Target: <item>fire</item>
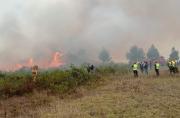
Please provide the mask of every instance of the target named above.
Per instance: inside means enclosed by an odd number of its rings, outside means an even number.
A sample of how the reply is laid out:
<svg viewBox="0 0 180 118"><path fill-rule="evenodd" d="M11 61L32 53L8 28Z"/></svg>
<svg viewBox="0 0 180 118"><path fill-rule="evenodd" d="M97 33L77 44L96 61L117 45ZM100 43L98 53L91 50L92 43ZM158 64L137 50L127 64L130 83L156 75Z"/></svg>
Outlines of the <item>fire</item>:
<svg viewBox="0 0 180 118"><path fill-rule="evenodd" d="M23 68L23 65L19 64L16 64L15 66L15 70L17 70Z"/></svg>
<svg viewBox="0 0 180 118"><path fill-rule="evenodd" d="M62 53L58 52L56 52L53 56L53 58L50 64L50 67L58 67L63 65L63 63L61 59L61 57L64 55Z"/></svg>
<svg viewBox="0 0 180 118"><path fill-rule="evenodd" d="M33 58L30 58L28 61L27 65L28 67L32 67L34 64Z"/></svg>
<svg viewBox="0 0 180 118"><path fill-rule="evenodd" d="M33 66L34 64L33 58L30 58L26 63L20 64L16 64L14 68L12 68L13 71L18 70L24 67L28 67L29 68Z"/></svg>
<svg viewBox="0 0 180 118"><path fill-rule="evenodd" d="M40 60L36 60L36 62L32 57L28 59L28 61L24 63L18 63L13 66L14 65L6 67L7 68L2 70L14 71L18 70L24 67L30 68L35 65L37 65L41 68L47 69L50 68L57 68L65 64L62 60L62 58L63 54L60 52L56 52L52 55L52 59L50 61L46 61L49 59Z"/></svg>

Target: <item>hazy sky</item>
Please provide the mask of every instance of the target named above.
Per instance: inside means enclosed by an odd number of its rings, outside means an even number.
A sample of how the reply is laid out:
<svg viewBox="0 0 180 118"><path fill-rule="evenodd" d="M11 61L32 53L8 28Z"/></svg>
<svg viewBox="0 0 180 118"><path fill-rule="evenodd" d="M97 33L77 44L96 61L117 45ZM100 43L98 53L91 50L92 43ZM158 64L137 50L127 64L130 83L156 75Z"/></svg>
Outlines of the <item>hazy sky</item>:
<svg viewBox="0 0 180 118"><path fill-rule="evenodd" d="M38 59L48 58L51 53L57 51L62 51L65 55L69 53L75 53L84 48L89 56L90 54L93 58L97 58L97 55L103 47L109 50L112 56L115 61L123 61L127 59L125 55L132 45L137 45L147 50L148 47L153 44L159 49L162 55L168 56L173 45L179 50L180 40L180 7L179 9L180 1L178 0L0 0L0 64L17 63L31 57Z"/></svg>

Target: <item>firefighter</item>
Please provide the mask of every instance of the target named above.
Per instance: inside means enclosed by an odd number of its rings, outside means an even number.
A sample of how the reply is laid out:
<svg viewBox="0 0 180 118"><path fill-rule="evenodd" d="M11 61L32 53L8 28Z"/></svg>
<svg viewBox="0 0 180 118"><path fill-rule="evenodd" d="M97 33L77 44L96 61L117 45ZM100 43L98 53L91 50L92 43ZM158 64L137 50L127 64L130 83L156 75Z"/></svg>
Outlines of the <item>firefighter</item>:
<svg viewBox="0 0 180 118"><path fill-rule="evenodd" d="M38 67L39 66L36 65L32 66L31 70L32 72L32 78L34 82L36 81L38 73Z"/></svg>
<svg viewBox="0 0 180 118"><path fill-rule="evenodd" d="M140 62L139 66L140 64L140 68L142 75L144 72L144 62Z"/></svg>
<svg viewBox="0 0 180 118"><path fill-rule="evenodd" d="M178 73L178 70L177 63L174 59L172 62L173 72L174 74Z"/></svg>
<svg viewBox="0 0 180 118"><path fill-rule="evenodd" d="M156 74L158 77L160 74L159 72L160 68L160 62L159 64L157 60L154 65Z"/></svg>
<svg viewBox="0 0 180 118"><path fill-rule="evenodd" d="M169 60L168 63L168 67L171 75L172 73L173 75L173 68L172 61Z"/></svg>
<svg viewBox="0 0 180 118"><path fill-rule="evenodd" d="M137 62L133 64L132 67L134 75L134 77L138 77L138 66Z"/></svg>
<svg viewBox="0 0 180 118"><path fill-rule="evenodd" d="M176 63L173 59L172 62L172 66L174 75L176 73L175 69L176 71L175 67L176 69Z"/></svg>
<svg viewBox="0 0 180 118"><path fill-rule="evenodd" d="M95 68L94 65L88 65L87 69L88 73L93 72L94 72Z"/></svg>
<svg viewBox="0 0 180 118"><path fill-rule="evenodd" d="M147 75L148 75L148 68L149 66L147 61L145 61L144 64L144 70Z"/></svg>

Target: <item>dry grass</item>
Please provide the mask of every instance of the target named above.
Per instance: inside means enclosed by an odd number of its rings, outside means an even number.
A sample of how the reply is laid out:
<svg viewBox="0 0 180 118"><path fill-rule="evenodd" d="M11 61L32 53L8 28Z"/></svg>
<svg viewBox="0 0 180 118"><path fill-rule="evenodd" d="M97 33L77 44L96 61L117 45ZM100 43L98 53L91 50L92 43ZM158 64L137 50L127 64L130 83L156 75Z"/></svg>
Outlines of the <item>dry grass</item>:
<svg viewBox="0 0 180 118"><path fill-rule="evenodd" d="M49 95L45 92L43 92L39 93L35 92L32 94L27 95L20 97L14 97L2 100L0 100L0 118L32 118L40 117L38 111L38 110L43 108L44 107L48 108L49 107L51 102L54 101L54 97L52 96L47 96Z"/></svg>
<svg viewBox="0 0 180 118"><path fill-rule="evenodd" d="M49 108L41 109L40 116L43 118L137 118L179 118L180 114L180 78L167 78L161 79L163 78L155 79L133 79L125 80L114 78L114 81L111 82L94 90L90 91L84 93L84 97L78 98L80 99L59 100L52 104L53 107Z"/></svg>
<svg viewBox="0 0 180 118"><path fill-rule="evenodd" d="M5 101L1 102L1 108L3 103L6 106L7 112L9 118L14 117L18 117L27 118L31 117L38 118L179 118L180 114L180 77L163 77L154 79L153 77L142 77L139 79L133 79L129 76L125 77L113 76L108 78L107 76L108 80L100 86L94 89L88 90L87 87L83 87L76 90L74 94L64 99L58 97L48 96L48 93L37 93L30 96L23 97L17 98L15 97ZM3 110L0 110L2 114Z"/></svg>

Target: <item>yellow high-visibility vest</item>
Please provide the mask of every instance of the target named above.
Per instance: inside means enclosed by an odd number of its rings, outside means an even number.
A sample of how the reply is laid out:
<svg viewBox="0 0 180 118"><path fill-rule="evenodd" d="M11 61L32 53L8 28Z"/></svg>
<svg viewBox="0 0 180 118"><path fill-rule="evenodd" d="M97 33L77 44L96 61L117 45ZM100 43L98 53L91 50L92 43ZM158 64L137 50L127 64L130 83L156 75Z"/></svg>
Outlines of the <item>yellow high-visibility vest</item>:
<svg viewBox="0 0 180 118"><path fill-rule="evenodd" d="M154 64L156 65L156 69L160 69L160 64L158 63Z"/></svg>
<svg viewBox="0 0 180 118"><path fill-rule="evenodd" d="M176 62L174 61L172 61L172 66L175 67L176 67Z"/></svg>
<svg viewBox="0 0 180 118"><path fill-rule="evenodd" d="M172 62L170 60L168 63L168 66L172 67L170 66L172 66Z"/></svg>
<svg viewBox="0 0 180 118"><path fill-rule="evenodd" d="M138 70L138 64L133 64L133 70Z"/></svg>

